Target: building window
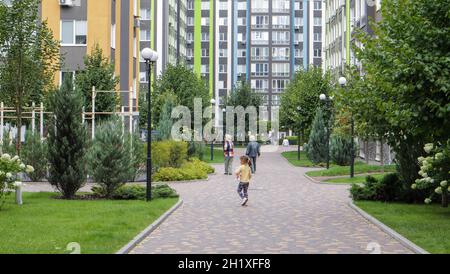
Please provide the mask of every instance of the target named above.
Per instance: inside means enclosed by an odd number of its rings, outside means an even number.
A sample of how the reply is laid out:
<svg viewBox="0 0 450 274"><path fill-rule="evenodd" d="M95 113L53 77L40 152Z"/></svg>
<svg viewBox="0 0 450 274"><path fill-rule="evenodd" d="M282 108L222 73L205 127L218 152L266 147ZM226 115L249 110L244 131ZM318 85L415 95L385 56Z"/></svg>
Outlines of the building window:
<svg viewBox="0 0 450 274"><path fill-rule="evenodd" d="M314 57L316 58L320 58L322 54L321 51L321 49L314 49Z"/></svg>
<svg viewBox="0 0 450 274"><path fill-rule="evenodd" d="M87 41L87 22L85 21L76 21L70 20L72 21L61 21L61 35L62 39L61 44L64 45L86 45Z"/></svg>
<svg viewBox="0 0 450 274"><path fill-rule="evenodd" d="M322 10L322 5L321 1L314 1L314 10Z"/></svg>

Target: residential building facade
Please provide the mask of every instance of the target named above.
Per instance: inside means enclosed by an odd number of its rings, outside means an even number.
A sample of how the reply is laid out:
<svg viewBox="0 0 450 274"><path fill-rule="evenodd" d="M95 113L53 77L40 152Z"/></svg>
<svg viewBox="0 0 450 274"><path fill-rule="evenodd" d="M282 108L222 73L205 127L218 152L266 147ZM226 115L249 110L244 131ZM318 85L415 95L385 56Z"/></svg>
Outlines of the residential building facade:
<svg viewBox="0 0 450 274"><path fill-rule="evenodd" d="M234 87L242 81L250 83L252 88L263 96L264 104L269 107L269 116L271 107L278 107L280 103L280 96L297 69L306 69L311 65L322 66L322 37L323 30L322 1L292 0L187 0L187 29L186 33L187 47L187 63L194 71L204 79L209 86L211 95L216 98L217 107Z"/></svg>

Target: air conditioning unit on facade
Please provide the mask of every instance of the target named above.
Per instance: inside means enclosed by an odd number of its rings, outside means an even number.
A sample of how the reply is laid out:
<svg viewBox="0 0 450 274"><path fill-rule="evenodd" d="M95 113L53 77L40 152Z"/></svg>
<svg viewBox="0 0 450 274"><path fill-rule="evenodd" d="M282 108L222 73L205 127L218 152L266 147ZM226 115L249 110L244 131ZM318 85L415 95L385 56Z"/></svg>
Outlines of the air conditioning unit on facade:
<svg viewBox="0 0 450 274"><path fill-rule="evenodd" d="M59 0L60 5L63 6L70 7L74 6L74 0Z"/></svg>
<svg viewBox="0 0 450 274"><path fill-rule="evenodd" d="M134 20L134 27L136 28L140 28L141 24L141 22L140 17L135 17Z"/></svg>

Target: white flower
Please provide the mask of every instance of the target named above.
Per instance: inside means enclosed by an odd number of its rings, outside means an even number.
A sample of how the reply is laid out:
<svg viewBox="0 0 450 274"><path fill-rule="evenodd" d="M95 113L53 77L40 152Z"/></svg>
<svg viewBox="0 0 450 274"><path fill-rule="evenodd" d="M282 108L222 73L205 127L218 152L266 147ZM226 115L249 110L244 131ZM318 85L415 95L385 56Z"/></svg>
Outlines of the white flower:
<svg viewBox="0 0 450 274"><path fill-rule="evenodd" d="M14 181L14 185L13 183L14 187L18 188L21 187L22 187L23 183L22 185L22 182L16 181L15 183Z"/></svg>
<svg viewBox="0 0 450 274"><path fill-rule="evenodd" d="M7 161L11 160L11 156L10 155L5 153L6 154L4 154L0 157L4 160L9 160Z"/></svg>
<svg viewBox="0 0 450 274"><path fill-rule="evenodd" d="M21 170L23 170L27 167L23 164L23 163L19 165L21 166L19 166Z"/></svg>
<svg viewBox="0 0 450 274"><path fill-rule="evenodd" d="M444 154L442 153L437 153L435 156L437 160L441 160L444 156Z"/></svg>
<svg viewBox="0 0 450 274"><path fill-rule="evenodd" d="M447 188L448 182L447 181L443 181L440 183L441 187L445 188L446 186Z"/></svg>
<svg viewBox="0 0 450 274"><path fill-rule="evenodd" d="M15 155L17 156L15 156L10 160L15 161L16 161L20 159L19 156Z"/></svg>
<svg viewBox="0 0 450 274"><path fill-rule="evenodd" d="M443 191L441 187L439 187L435 189L435 193L439 194L440 196L443 192Z"/></svg>
<svg viewBox="0 0 450 274"><path fill-rule="evenodd" d="M6 172L6 176L9 180L10 179L13 177L12 173L8 172L7 174Z"/></svg>
<svg viewBox="0 0 450 274"><path fill-rule="evenodd" d="M1 171L0 172L0 176L4 176L5 174L5 172Z"/></svg>
<svg viewBox="0 0 450 274"><path fill-rule="evenodd" d="M414 184L410 187L414 190L417 189L417 184Z"/></svg>
<svg viewBox="0 0 450 274"><path fill-rule="evenodd" d="M424 150L428 153L429 153L433 150L434 146L432 143L428 143L430 144L426 144L424 148Z"/></svg>
<svg viewBox="0 0 450 274"><path fill-rule="evenodd" d="M34 170L33 166L29 165L27 165L26 168L26 173L33 173L34 171Z"/></svg>
<svg viewBox="0 0 450 274"><path fill-rule="evenodd" d="M432 200L428 198L426 199L425 200L426 205L427 204L431 204Z"/></svg>
<svg viewBox="0 0 450 274"><path fill-rule="evenodd" d="M419 157L418 159L419 163L424 163L422 162L426 159L423 157Z"/></svg>

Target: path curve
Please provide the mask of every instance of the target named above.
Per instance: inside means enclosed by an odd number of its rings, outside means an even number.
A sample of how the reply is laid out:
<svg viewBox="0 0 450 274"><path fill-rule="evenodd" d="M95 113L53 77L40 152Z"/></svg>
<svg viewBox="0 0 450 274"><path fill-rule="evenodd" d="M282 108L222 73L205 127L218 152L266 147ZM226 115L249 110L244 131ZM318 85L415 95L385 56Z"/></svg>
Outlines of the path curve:
<svg viewBox="0 0 450 274"><path fill-rule="evenodd" d="M372 253L366 249L369 244L379 245L382 253L413 253L409 249L367 221L347 205L350 200L347 186L313 184L302 175L310 169L293 167L280 155L284 149L280 147L280 151L273 153L265 153L258 163L258 170L249 190L250 200L247 208L241 207L236 191L237 184L233 177L223 175L223 166L216 166L217 174L212 176L208 182L178 183L172 185L184 199L184 204L165 222L131 252L135 254L172 253L197 253L246 254L250 253L265 254L269 253L294 254L315 253L338 254L347 254ZM238 150L239 156L243 150Z"/></svg>

